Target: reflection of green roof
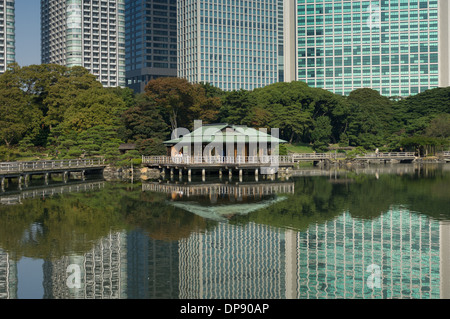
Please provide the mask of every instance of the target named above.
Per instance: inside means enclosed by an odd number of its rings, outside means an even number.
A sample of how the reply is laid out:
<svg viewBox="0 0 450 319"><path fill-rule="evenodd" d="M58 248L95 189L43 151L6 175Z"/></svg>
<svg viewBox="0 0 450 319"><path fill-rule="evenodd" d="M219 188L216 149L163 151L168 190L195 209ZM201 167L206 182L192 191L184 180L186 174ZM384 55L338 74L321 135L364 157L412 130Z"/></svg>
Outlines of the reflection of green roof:
<svg viewBox="0 0 450 319"><path fill-rule="evenodd" d="M267 143L287 143L287 141L278 138L259 130L245 126L222 124L213 124L209 125L205 125L179 138L170 140L164 142L165 145L172 145L180 143L185 144L191 144L197 141L203 143L211 143L215 142L226 143L233 143L242 142L247 143L251 142L260 143L260 142Z"/></svg>
<svg viewBox="0 0 450 319"><path fill-rule="evenodd" d="M225 205L217 205L205 206L198 204L194 202L180 201L170 202L170 204L174 206L195 214L206 219L209 219L217 221L225 221L227 220L226 216L231 216L235 214L241 215L245 215L260 209L266 208L278 202L282 201L286 199L286 197L276 197L276 198L269 200L262 201L257 203L244 203Z"/></svg>

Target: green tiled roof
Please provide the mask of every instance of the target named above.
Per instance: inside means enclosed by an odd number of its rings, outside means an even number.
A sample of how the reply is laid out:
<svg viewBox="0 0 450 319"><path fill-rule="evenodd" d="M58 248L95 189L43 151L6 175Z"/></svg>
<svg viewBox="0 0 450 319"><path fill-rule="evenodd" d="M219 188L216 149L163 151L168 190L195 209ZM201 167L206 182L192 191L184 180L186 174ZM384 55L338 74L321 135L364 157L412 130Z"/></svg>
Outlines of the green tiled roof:
<svg viewBox="0 0 450 319"><path fill-rule="evenodd" d="M195 130L194 131L179 138L170 140L164 142L165 145L172 145L180 143L185 144L190 144L196 141L204 143L220 142L227 143L232 143L243 142L247 143L252 142L283 143L287 143L287 141L277 138L269 134L260 131L256 129L245 126L222 124L213 124L211 125L205 125Z"/></svg>

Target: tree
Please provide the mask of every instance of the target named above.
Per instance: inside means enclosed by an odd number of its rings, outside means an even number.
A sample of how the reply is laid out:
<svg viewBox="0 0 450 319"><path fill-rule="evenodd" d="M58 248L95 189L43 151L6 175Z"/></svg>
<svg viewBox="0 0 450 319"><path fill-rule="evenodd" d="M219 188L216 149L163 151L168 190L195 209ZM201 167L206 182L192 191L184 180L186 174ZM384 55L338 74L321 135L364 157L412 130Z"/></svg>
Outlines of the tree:
<svg viewBox="0 0 450 319"><path fill-rule="evenodd" d="M443 114L450 114L450 87L440 88L431 89L413 96L408 97L397 102L396 107L395 121L400 123L405 132L409 136L413 136L419 134L424 134L432 120L437 117Z"/></svg>
<svg viewBox="0 0 450 319"><path fill-rule="evenodd" d="M348 129L349 144L353 146L362 146L367 149L373 149L381 146L387 143L388 138L398 129L397 123L394 123L392 119L394 114L393 107L393 102L388 98L381 95L378 91L365 88L355 90L350 93L347 99L350 104L350 111Z"/></svg>
<svg viewBox="0 0 450 319"><path fill-rule="evenodd" d="M450 138L450 114L442 114L438 116L437 116L432 120L431 121L426 130L425 133L426 136L433 137Z"/></svg>
<svg viewBox="0 0 450 319"><path fill-rule="evenodd" d="M330 141L334 143L340 142L342 137L346 143L346 135L349 123L350 110L350 106L346 98L323 89L315 88L311 88L313 99L310 105L309 109L312 114L312 117L315 121L318 117L325 116L329 117L332 130L330 136Z"/></svg>
<svg viewBox="0 0 450 319"><path fill-rule="evenodd" d="M261 107L255 106L250 109L250 113L248 115L248 120L246 119L245 121L249 126L258 128L262 127L266 127L270 126L271 121L273 117L273 114L269 111Z"/></svg>
<svg viewBox="0 0 450 319"><path fill-rule="evenodd" d="M34 136L39 132L39 121L42 116L41 111L32 104L29 98L23 90L22 90L17 67L6 71L0 78L0 141L4 143L8 147L19 142L25 135Z"/></svg>
<svg viewBox="0 0 450 319"><path fill-rule="evenodd" d="M72 68L66 68L66 72L55 81L51 86L47 88L47 95L43 102L44 102L48 110L45 119L45 123L51 128L64 120L67 110L74 108L76 103L83 103L83 98L86 99L92 97L96 98L95 94L99 93L103 96L107 95L100 82L96 81L95 77L82 67L74 67ZM85 95L80 100L80 94L86 91L89 91L90 96ZM90 100L85 100L85 103L90 103ZM108 96L114 96L111 92Z"/></svg>
<svg viewBox="0 0 450 319"><path fill-rule="evenodd" d="M59 125L61 125L66 130L82 131L95 126L102 125L118 127L121 123L120 119L122 114L126 109L125 103L118 96L103 88L98 88L94 87L78 92L74 97L71 103L67 106Z"/></svg>
<svg viewBox="0 0 450 319"><path fill-rule="evenodd" d="M312 113L310 107L313 100L312 90L303 82L291 82L289 83L277 83L261 88L254 90L253 94L259 107L266 110L270 113L271 117L269 125L280 129L280 137L287 140L291 143L295 141L305 141L313 123Z"/></svg>
<svg viewBox="0 0 450 319"><path fill-rule="evenodd" d="M121 98L114 93L101 87L93 87L77 91L70 104L64 106L65 110L61 120L52 128L49 140L55 148L58 157L74 157L102 155L109 159L116 159L120 155L118 148L123 141L119 136L120 127L122 126L121 117L126 108L125 103Z"/></svg>
<svg viewBox="0 0 450 319"><path fill-rule="evenodd" d="M330 121L329 117L325 116L319 116L314 122L314 128L311 133L311 137L313 142L313 149L318 152L322 152L326 151L329 143L332 131L331 121Z"/></svg>
<svg viewBox="0 0 450 319"><path fill-rule="evenodd" d="M219 115L219 121L235 125L245 125L249 120L249 113L252 108L256 106L256 102L250 92L242 89L240 90L234 90L226 93L223 99L222 105L220 109Z"/></svg>
<svg viewBox="0 0 450 319"><path fill-rule="evenodd" d="M191 84L185 79L173 77L161 77L148 82L145 88L145 94L163 108L166 115L172 131L179 127L184 127L192 130L194 120L198 119L207 122L211 121L217 115L220 104L218 98L214 97L207 97L204 88L199 84Z"/></svg>
<svg viewBox="0 0 450 319"><path fill-rule="evenodd" d="M141 139L147 139L156 138L162 140L170 136L170 126L166 123L162 114L162 108L153 100L145 95L138 95L136 98L136 105L126 110L122 115L123 127L124 125L124 131L122 135L124 140L132 142L135 142Z"/></svg>
<svg viewBox="0 0 450 319"><path fill-rule="evenodd" d="M127 109L132 107L136 105L136 95L132 89L125 87L127 88L117 87L110 87L105 89L116 95L124 102Z"/></svg>

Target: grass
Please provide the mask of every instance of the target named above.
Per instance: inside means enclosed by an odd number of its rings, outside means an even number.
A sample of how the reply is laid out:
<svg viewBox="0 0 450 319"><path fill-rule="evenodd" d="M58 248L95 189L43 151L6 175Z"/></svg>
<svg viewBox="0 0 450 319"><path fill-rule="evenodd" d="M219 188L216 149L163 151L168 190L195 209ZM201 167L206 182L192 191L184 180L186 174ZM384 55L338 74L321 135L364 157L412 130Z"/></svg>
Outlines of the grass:
<svg viewBox="0 0 450 319"><path fill-rule="evenodd" d="M286 144L286 148L289 153L314 153L314 151L310 145L309 144L301 143L293 143L291 144Z"/></svg>

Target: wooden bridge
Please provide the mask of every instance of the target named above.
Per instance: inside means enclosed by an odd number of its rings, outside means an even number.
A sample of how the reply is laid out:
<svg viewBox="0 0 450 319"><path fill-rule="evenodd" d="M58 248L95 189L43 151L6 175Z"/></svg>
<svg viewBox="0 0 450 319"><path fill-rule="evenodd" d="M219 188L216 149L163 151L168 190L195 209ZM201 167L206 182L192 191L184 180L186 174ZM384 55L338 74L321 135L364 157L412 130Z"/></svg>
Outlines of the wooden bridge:
<svg viewBox="0 0 450 319"><path fill-rule="evenodd" d="M62 174L64 181L68 179L71 173L77 172L83 175L88 172L97 171L102 171L106 166L104 159L69 159L67 160L35 161L25 162L0 162L0 172L1 188L4 189L6 179L18 178L19 188L24 178L26 184L29 178L34 175L43 175L47 181L51 174Z"/></svg>
<svg viewBox="0 0 450 319"><path fill-rule="evenodd" d="M362 155L355 156L357 160L370 160L389 161L396 160L402 162L412 162L415 158L416 160L416 156L414 152L386 152L382 153L369 153Z"/></svg>
<svg viewBox="0 0 450 319"><path fill-rule="evenodd" d="M310 161L320 161L336 159L337 157L336 153L297 153L299 154L295 154L291 155L292 157L293 162Z"/></svg>
<svg viewBox="0 0 450 319"><path fill-rule="evenodd" d="M450 151L445 151L440 154L444 159L446 162L450 162Z"/></svg>

